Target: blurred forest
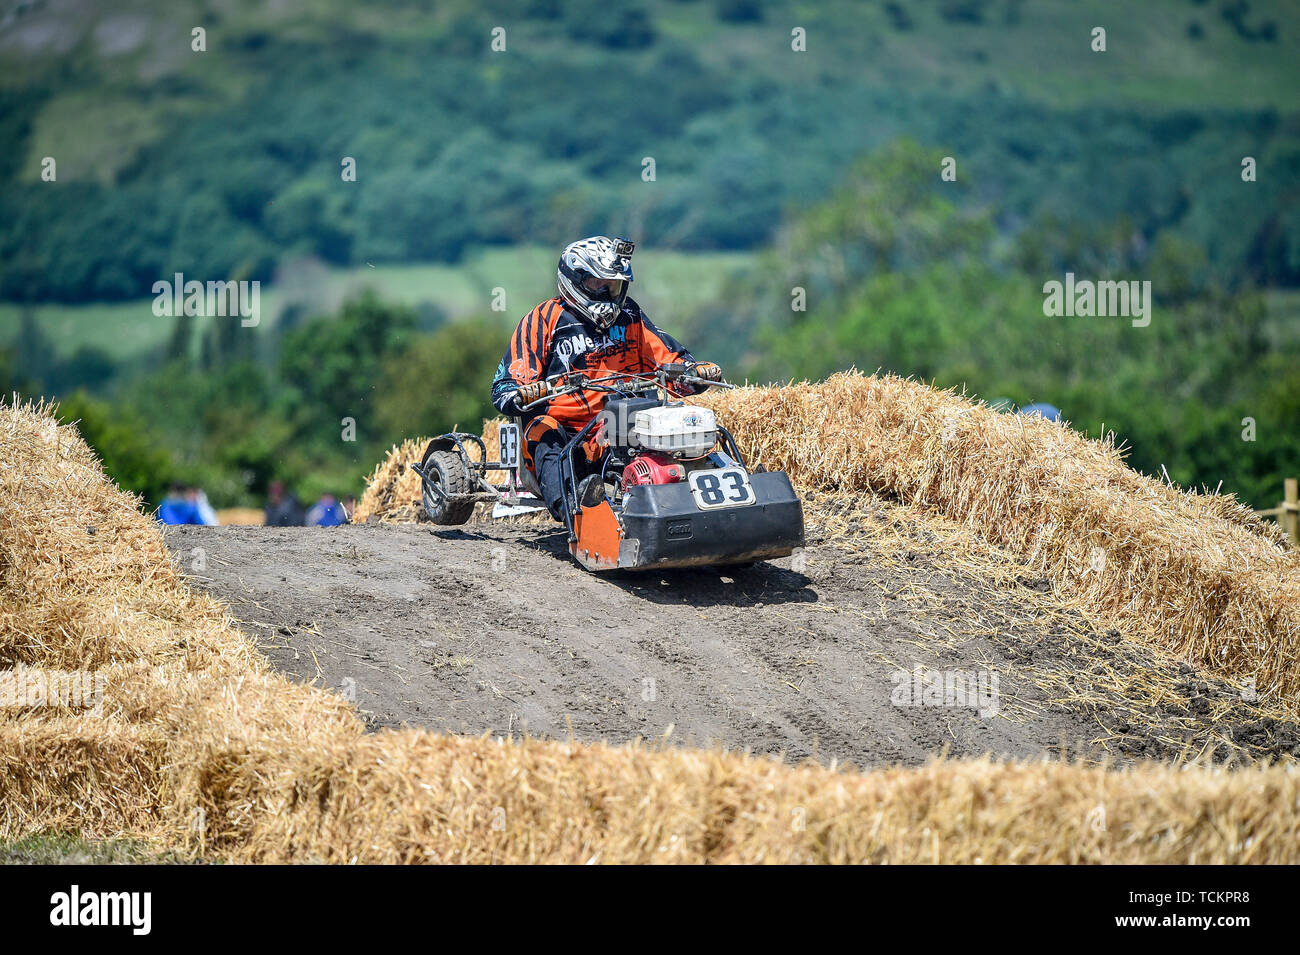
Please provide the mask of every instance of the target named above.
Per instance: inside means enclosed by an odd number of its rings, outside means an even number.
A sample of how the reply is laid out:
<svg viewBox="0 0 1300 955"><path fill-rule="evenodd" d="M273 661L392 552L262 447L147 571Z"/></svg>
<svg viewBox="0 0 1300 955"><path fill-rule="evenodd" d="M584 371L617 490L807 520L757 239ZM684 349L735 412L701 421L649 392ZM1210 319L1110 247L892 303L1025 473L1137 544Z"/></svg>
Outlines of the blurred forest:
<svg viewBox="0 0 1300 955"><path fill-rule="evenodd" d="M653 318L741 380L819 377L842 368L885 369L1017 403L1052 402L1081 431L1116 430L1137 468L1189 485L1219 486L1263 508L1276 502L1282 477L1300 473L1300 156L1295 20L1284 1L1162 0L1125 8L1089 0L776 3L765 0L649 0L613 6L588 0L414 4L135 2L86 6L80 21L29 0L0 9L0 388L59 398L123 484L156 503L169 480L202 484L216 504L255 504L276 477L309 496L326 489L352 494L390 442L456 425L476 428L511 323L546 293L559 246L589 232L625 233L640 242L637 297L655 251L678 291ZM280 295L275 314L258 326L152 315L150 287L177 272L203 279L260 279ZM1118 318L1046 318L1041 286L1064 276L1150 280L1156 305L1149 328ZM286 264L310 263L299 275L369 275L371 291L290 297ZM443 271L423 289L398 291L403 270L435 262ZM508 314L489 310L494 287L511 292ZM1089 49L1089 30L1107 25L1107 52ZM207 51L190 50L192 25L206 25ZM58 182L41 180L44 156L58 158ZM791 50L791 27L806 29L807 52ZM356 159L356 182L340 178L342 157ZM955 158L956 181L940 179L943 157ZM451 294L452 276L469 289L469 306ZM506 29L506 51L490 49L496 26ZM805 290L806 310L791 309L794 288ZM1255 159L1255 181L1242 179L1245 156Z"/></svg>

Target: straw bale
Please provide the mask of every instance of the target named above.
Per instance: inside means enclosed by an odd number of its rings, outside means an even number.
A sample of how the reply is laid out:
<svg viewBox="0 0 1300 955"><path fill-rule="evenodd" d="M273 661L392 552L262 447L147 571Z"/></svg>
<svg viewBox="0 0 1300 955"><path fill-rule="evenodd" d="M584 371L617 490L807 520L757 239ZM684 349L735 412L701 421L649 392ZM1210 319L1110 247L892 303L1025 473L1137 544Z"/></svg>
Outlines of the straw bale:
<svg viewBox="0 0 1300 955"><path fill-rule="evenodd" d="M1297 862L1300 855L1300 777L1281 764L1237 769L1149 764L1123 770L1059 763L943 762L860 774L715 751L446 736L411 729L367 734L352 707L339 696L274 675L218 602L193 593L168 556L158 527L133 498L112 487L73 428L57 426L45 407L0 406L0 664L100 670L106 682L102 713L96 717L55 707L4 708L0 720L0 836L57 828L93 836L134 835L183 852L232 861L487 862ZM1053 497L1043 490L1069 462L1034 466L1027 452L1022 496L1013 501L972 470L997 458L974 449L958 456L966 471L916 456L894 460L893 485L967 511L1031 521L1051 504L1062 522L1131 520L1158 506L1183 521L1191 513L1257 534L1221 503L1201 504L1140 484L1152 500L1108 510L1087 494ZM823 453L865 483L886 468L846 442ZM773 451L813 477L813 443L797 436ZM790 402L807 415L815 398L760 394L755 403ZM1109 453L1083 450L1100 469ZM1215 542L1247 547L1220 529ZM1141 547L1162 539L1143 527Z"/></svg>
<svg viewBox="0 0 1300 955"><path fill-rule="evenodd" d="M1300 714L1300 553L1287 546L1277 529L1259 520L1232 497L1184 491L1127 468L1111 434L1092 441L1065 425L1036 417L1001 414L959 395L893 376L867 376L850 371L819 382L711 393L700 400L714 408L752 460L788 472L800 487L843 495L874 492L954 519L1046 575L1086 613L1115 622L1129 637L1146 641L1182 659L1235 679L1253 679L1259 693Z"/></svg>

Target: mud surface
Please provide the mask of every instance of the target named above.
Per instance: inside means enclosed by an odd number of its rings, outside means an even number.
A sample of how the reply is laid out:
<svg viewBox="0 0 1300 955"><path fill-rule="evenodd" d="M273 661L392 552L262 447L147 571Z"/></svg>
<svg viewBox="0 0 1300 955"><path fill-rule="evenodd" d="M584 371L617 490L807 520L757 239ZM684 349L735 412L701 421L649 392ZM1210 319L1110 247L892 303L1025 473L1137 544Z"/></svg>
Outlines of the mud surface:
<svg viewBox="0 0 1300 955"><path fill-rule="evenodd" d="M697 569L599 578L574 565L555 526L481 522L458 529L376 524L331 528L180 527L166 531L174 555L195 583L222 598L276 668L301 680L344 692L373 727L415 725L453 733L540 736L623 742L638 738L856 764L920 763L933 754L1035 757L1047 752L1118 759L1169 755L1183 746L1255 733L1241 745L1268 752L1295 741L1294 726L1259 726L1245 718L1225 730L1173 698L1168 721L1158 711L1121 712L1093 689L1065 703L1054 687L1073 680L1110 641L1123 648L1103 667L1108 674L1156 670L1193 687L1188 698L1235 693L1124 644L1118 633L1094 635L1071 615L1042 610L1045 581L1026 577L996 588L944 566L942 548L920 546L887 567L836 546L832 535L817 539L799 556L746 569Z"/></svg>

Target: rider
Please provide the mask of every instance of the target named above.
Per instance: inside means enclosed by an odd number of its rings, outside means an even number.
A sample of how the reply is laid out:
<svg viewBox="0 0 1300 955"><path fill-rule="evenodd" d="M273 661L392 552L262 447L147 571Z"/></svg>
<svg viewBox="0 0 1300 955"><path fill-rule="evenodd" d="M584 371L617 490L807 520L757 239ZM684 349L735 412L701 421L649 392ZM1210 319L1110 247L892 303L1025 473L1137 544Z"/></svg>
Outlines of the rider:
<svg viewBox="0 0 1300 955"><path fill-rule="evenodd" d="M569 244L560 255L557 274L558 296L539 304L520 320L492 384L492 402L504 415L524 417L523 459L537 479L545 502L553 516L559 517L562 489L559 474L560 452L570 438L601 411L608 394L591 389L558 396L525 412L522 407L548 394L546 377L577 370L591 378L608 374L648 374L667 363L686 363L693 376L714 381L721 379L721 369L713 362L696 362L683 345L654 326L627 292L633 277L630 261L635 243L623 238L594 236ZM694 393L698 388L683 384L674 388L680 394ZM586 448L589 463L598 457L594 447Z"/></svg>

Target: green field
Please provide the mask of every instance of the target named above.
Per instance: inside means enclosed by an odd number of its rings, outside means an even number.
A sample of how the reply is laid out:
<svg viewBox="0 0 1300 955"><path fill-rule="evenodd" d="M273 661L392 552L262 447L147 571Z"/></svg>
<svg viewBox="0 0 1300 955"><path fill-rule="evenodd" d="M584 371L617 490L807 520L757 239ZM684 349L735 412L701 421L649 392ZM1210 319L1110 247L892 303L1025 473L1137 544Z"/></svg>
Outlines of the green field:
<svg viewBox="0 0 1300 955"><path fill-rule="evenodd" d="M1300 282L1296 257L1269 244L1296 244L1294 92L1300 80L1290 3L1279 0L1157 0L1120 6L1103 0L950 0L793 3L768 0L641 0L609 10L594 0L464 1L428 7L391 0L362 8L332 0L284 5L124 2L110 10L72 0L71 9L21 4L0 35L0 183L0 301L130 301L170 272L268 281L284 264L310 256L342 269L459 261L482 247L557 246L577 235L617 231L667 250L760 250L786 220L827 194L852 161L888 142L906 137L959 158L961 184L1000 210L1004 231L1052 219L1091 226L1125 215L1138 230L1177 229L1204 243L1221 278L1249 268L1266 281ZM1261 164L1251 206L1230 218L1246 235L1222 237L1213 225L1235 201L1233 175L1244 154ZM197 24L207 31L205 51L191 51L189 33ZM356 181L340 179L342 156L357 162ZM57 182L42 181L45 157L58 160ZM507 30L507 49L490 49L494 29ZM657 179L640 178L646 156L658 163ZM1106 30L1106 51L1092 50L1094 29ZM804 31L806 50L791 49L795 31Z"/></svg>
<svg viewBox="0 0 1300 955"><path fill-rule="evenodd" d="M300 305L307 317L335 313L344 300L371 288L387 301L413 306L432 306L424 315L440 315L448 319L491 316L495 288L505 289L505 312L500 316L503 327L516 321L536 303L555 294L554 273L558 251L534 245L480 250L456 265L391 265L342 269L316 264L291 263L281 268L285 283L262 288L262 335L274 331L287 305ZM171 333L173 319L153 315L152 300L77 305L56 303L25 306L0 302L0 347L15 343L24 309L29 309L51 341L59 358L68 358L80 348L98 349L118 364L146 358L161 349ZM716 297L727 280L751 267L755 257L748 253L695 253L661 252L648 249L637 252L634 296L658 322L684 333L700 305ZM204 330L209 319L195 318L197 329Z"/></svg>

